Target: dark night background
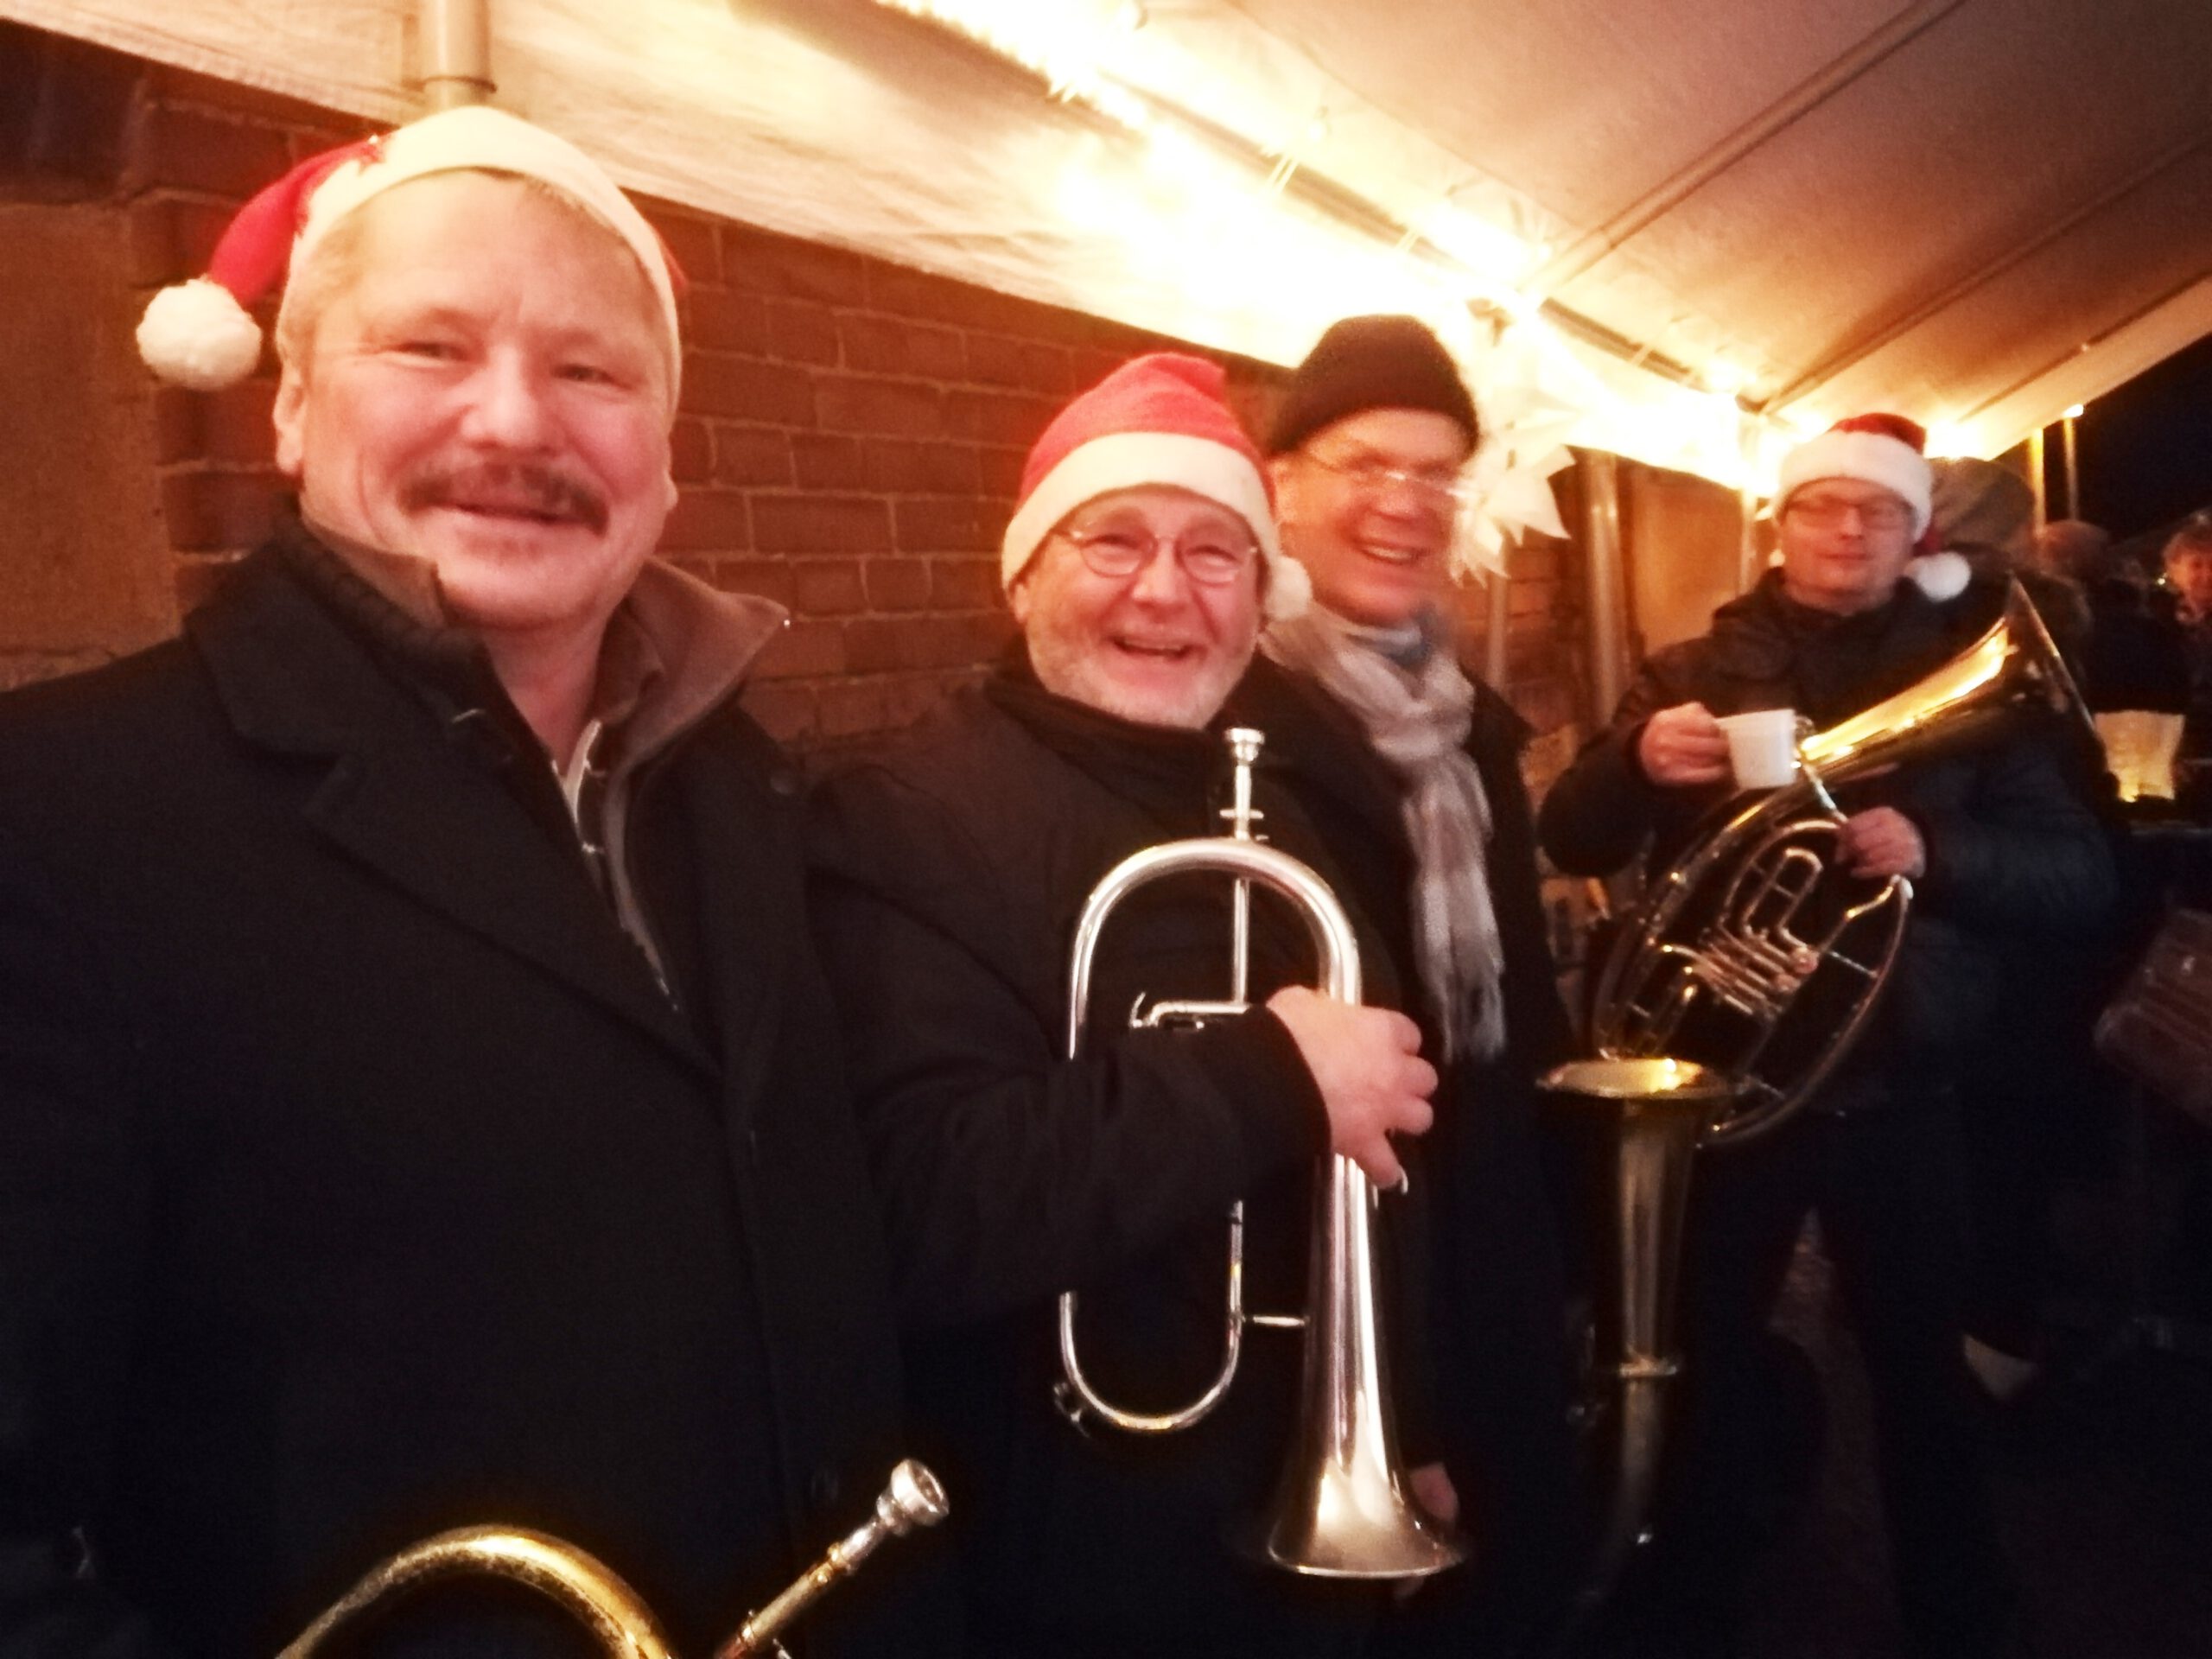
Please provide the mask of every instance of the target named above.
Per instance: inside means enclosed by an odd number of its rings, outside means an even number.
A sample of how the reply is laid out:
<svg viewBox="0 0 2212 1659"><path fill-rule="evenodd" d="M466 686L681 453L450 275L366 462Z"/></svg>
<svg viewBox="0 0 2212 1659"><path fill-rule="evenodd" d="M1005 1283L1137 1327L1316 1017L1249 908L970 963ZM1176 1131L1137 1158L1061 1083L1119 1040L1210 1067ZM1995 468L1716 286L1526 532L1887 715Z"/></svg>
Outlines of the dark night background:
<svg viewBox="0 0 2212 1659"><path fill-rule="evenodd" d="M2195 510L2212 505L2212 337L2207 337L2088 405L2077 425L2082 518L2106 527L2120 542L2143 537L2156 547L2173 523ZM2065 512L2062 434L2055 424L2047 434L2046 457L2050 507L2053 518Z"/></svg>

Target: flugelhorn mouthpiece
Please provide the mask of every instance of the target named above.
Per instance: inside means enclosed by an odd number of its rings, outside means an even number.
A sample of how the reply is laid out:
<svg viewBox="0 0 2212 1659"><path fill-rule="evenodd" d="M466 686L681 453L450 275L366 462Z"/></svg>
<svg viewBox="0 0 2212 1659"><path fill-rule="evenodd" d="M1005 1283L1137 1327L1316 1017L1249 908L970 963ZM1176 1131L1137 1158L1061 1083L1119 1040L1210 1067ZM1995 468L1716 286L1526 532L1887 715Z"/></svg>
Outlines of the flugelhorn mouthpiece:
<svg viewBox="0 0 2212 1659"><path fill-rule="evenodd" d="M878 1520L892 1535L904 1535L912 1530L938 1524L949 1515L949 1504L941 1484L925 1465L912 1459L903 1460L893 1470L887 1487L877 1502Z"/></svg>
<svg viewBox="0 0 2212 1659"><path fill-rule="evenodd" d="M715 1659L756 1659L757 1656L780 1653L778 1635L835 1584L852 1575L883 1540L935 1525L949 1514L949 1504L941 1484L931 1471L918 1460L906 1459L895 1466L885 1490L876 1499L874 1518L834 1545L817 1563L757 1613L747 1618L740 1631L718 1649Z"/></svg>

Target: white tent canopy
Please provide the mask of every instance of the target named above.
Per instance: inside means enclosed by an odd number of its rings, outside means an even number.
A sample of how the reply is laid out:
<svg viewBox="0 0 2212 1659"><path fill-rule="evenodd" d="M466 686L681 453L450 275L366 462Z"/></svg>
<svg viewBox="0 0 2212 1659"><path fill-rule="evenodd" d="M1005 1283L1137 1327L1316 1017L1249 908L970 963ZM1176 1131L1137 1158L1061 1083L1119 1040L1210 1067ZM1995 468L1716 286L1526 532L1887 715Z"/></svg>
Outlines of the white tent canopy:
<svg viewBox="0 0 2212 1659"><path fill-rule="evenodd" d="M1894 407L1937 429L1940 449L1987 454L2212 330L2212 6L2202 0L1713 0L1697 7L1590 0L1469 5L1463 0L491 0L499 101L578 140L632 187L730 217L1267 359L1293 361L1331 318L1355 311L1413 308L1437 321L1467 359L1522 467L1566 440L1755 485L1779 445L1853 409ZM412 0L0 0L0 16L375 118L417 113ZM1064 98L1003 52L1043 63Z"/></svg>

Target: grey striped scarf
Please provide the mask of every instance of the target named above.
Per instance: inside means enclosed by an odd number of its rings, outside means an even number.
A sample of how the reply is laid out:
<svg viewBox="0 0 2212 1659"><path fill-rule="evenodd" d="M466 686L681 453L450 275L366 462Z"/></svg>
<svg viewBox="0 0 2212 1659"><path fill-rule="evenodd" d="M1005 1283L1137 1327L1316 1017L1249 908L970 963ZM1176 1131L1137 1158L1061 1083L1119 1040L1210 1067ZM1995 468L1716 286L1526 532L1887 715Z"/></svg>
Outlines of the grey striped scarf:
<svg viewBox="0 0 2212 1659"><path fill-rule="evenodd" d="M1506 1040L1501 989L1504 956L1485 868L1491 814L1482 779L1465 746L1471 724L1475 690L1450 653L1413 632L1362 627L1315 604L1300 619L1271 625L1262 647L1272 659L1315 681L1357 716L1379 753L1407 784L1402 812L1416 866L1411 906L1419 978L1444 1038L1445 1058L1496 1057Z"/></svg>

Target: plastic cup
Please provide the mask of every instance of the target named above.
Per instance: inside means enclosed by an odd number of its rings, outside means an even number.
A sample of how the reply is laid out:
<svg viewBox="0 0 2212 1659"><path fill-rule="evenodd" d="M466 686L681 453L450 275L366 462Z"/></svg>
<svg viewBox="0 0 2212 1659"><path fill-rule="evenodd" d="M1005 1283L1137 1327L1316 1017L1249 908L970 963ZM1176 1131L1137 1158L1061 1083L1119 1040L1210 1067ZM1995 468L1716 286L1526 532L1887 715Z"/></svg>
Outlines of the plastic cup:
<svg viewBox="0 0 2212 1659"><path fill-rule="evenodd" d="M1719 721L1728 739L1732 766L1738 787L1745 789L1774 788L1789 784L1797 773L1796 711L1784 709L1753 711L1720 717Z"/></svg>

